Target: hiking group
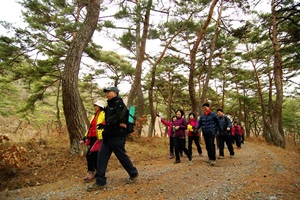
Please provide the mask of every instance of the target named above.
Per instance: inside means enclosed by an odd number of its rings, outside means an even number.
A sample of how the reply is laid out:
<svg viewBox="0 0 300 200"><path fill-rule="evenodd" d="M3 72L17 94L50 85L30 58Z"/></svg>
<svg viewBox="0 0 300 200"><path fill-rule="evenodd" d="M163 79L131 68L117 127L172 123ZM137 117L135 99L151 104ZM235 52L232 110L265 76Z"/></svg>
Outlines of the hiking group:
<svg viewBox="0 0 300 200"><path fill-rule="evenodd" d="M88 187L87 191L99 190L106 187L107 183L106 173L108 162L113 152L129 176L127 183L134 183L139 174L138 171L126 153L125 147L126 139L128 132L128 119L130 115L128 110L121 97L119 97L119 91L117 87L110 87L103 90L106 95L107 101L107 105L100 99L93 104L95 113L92 117L90 123L90 127L79 144L84 144L89 147L86 154L87 170L87 174L83 179L88 182L94 180L96 182ZM224 144L225 142L232 158L234 155L233 143L235 142L238 148L241 148L243 131L242 127L235 122L232 124L229 118L225 116L222 109L217 109L217 114L212 112L208 103L204 103L202 107L203 112L198 121L195 113L189 113L187 122L184 111L180 109L176 111L171 121L167 121L158 114L157 115L168 128L170 159L176 158L174 164L181 163L180 158L185 154L190 162L192 159L192 144L195 143L199 155L203 157L200 142L200 132L202 132L208 156L208 163L215 166L216 160L216 151L215 140L217 140L217 146L219 150L219 159L224 158ZM188 148L186 148L186 134L188 138Z"/></svg>
<svg viewBox="0 0 300 200"><path fill-rule="evenodd" d="M183 155L182 152L186 154L190 162L192 159L192 146L193 142L195 143L199 156L203 156L201 147L200 142L200 138L201 132L204 139L205 146L207 151L208 157L207 163L209 163L214 166L216 162L216 148L215 141L217 141L217 149L219 150L219 154L218 159L224 159L224 148L226 143L231 158L235 155L233 145L236 142L237 148L241 148L241 143L243 143L243 128L235 121L232 126L231 120L226 116L224 114L222 109L217 109L217 113L212 112L208 103L203 103L202 108L203 113L197 121L195 113L191 112L188 116L188 122L184 117L184 110L177 110L174 116L172 116L171 121L167 121L158 114L157 115L161 120L162 123L168 127L169 147L170 159L173 159L175 154L175 164L179 163L181 162L180 157ZM186 132L187 134L188 143L188 147L186 150Z"/></svg>

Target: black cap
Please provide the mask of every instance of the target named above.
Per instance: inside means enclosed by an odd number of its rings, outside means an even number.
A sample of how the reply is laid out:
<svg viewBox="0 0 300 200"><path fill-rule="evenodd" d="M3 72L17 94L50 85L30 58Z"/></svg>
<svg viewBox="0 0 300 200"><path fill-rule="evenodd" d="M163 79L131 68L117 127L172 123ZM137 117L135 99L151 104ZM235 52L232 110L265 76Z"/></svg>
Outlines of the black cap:
<svg viewBox="0 0 300 200"><path fill-rule="evenodd" d="M111 91L116 92L118 94L119 93L119 89L116 87L110 87L106 88L103 90L105 93Z"/></svg>

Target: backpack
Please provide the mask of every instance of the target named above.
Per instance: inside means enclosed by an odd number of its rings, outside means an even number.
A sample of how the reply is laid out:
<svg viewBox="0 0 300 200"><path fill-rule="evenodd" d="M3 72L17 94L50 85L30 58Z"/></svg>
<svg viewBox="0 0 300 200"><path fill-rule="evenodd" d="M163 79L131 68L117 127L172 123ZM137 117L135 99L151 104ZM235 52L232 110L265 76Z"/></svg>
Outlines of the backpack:
<svg viewBox="0 0 300 200"><path fill-rule="evenodd" d="M127 125L127 134L129 134L133 132L134 132L135 123L136 117L134 115L135 111L135 107L134 106L130 106L129 109L126 107L127 111L126 110L127 120L128 118L127 122L126 127Z"/></svg>
<svg viewBox="0 0 300 200"><path fill-rule="evenodd" d="M136 117L134 115L135 111L135 107L133 106L129 106L129 110L125 104L124 109L125 110L126 108L126 112L125 116L127 120L126 121L126 133L129 134L134 132L135 123Z"/></svg>

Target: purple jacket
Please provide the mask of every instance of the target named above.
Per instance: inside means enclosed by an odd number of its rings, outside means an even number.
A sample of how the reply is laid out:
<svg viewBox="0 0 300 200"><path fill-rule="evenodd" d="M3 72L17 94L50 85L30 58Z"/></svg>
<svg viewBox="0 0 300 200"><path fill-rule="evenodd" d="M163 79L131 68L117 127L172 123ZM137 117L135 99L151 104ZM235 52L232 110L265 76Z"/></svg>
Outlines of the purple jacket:
<svg viewBox="0 0 300 200"><path fill-rule="evenodd" d="M177 118L174 122L174 126L179 126L179 129L175 131L175 137L185 137L185 131L187 128L187 126L188 122L184 119L186 118Z"/></svg>

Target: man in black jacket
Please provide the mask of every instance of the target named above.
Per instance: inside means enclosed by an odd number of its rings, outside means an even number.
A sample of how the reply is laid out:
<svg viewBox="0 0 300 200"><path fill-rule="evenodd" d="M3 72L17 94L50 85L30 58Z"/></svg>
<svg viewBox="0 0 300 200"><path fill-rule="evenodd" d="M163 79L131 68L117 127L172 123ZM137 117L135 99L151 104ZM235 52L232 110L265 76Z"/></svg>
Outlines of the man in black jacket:
<svg viewBox="0 0 300 200"><path fill-rule="evenodd" d="M217 111L218 118L219 120L220 130L218 130L219 146L219 155L218 159L223 159L224 157L224 142L225 142L229 151L230 155L230 157L233 157L234 155L234 151L231 138L231 131L232 124L230 120L227 116L224 115L223 110L219 108Z"/></svg>
<svg viewBox="0 0 300 200"><path fill-rule="evenodd" d="M103 139L101 148L98 154L97 172L96 177L96 182L92 185L88 187L87 191L99 190L105 187L107 183L105 175L109 159L112 153L113 152L122 165L129 175L128 183L135 181L138 176L138 171L133 165L125 150L125 145L127 132L126 129L127 116L126 114L127 110L126 106L123 101L118 95L119 91L117 87L111 87L104 89L104 91L108 100L107 101L108 105L105 109L105 125L100 126L99 128L104 128L104 131L102 133Z"/></svg>

